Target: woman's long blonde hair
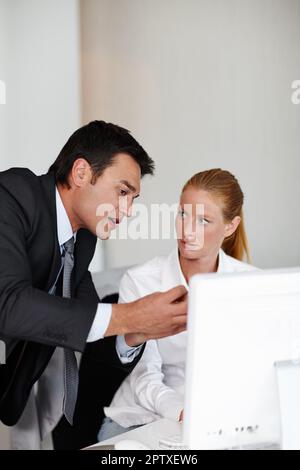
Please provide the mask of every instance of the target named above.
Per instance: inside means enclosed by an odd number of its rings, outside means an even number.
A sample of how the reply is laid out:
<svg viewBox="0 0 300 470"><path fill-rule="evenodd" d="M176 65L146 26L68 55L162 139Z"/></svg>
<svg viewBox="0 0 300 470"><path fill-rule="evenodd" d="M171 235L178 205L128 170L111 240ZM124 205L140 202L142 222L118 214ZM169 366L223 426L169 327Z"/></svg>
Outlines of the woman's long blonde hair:
<svg viewBox="0 0 300 470"><path fill-rule="evenodd" d="M229 237L225 238L222 247L226 254L242 261L246 255L247 261L250 262L251 260L248 242L245 228L243 210L244 195L237 179L228 171L220 169L213 169L201 172L192 176L186 183L183 188L182 193L190 187L207 191L221 200L224 219L227 222L231 221L238 215L241 219L239 225L235 232Z"/></svg>

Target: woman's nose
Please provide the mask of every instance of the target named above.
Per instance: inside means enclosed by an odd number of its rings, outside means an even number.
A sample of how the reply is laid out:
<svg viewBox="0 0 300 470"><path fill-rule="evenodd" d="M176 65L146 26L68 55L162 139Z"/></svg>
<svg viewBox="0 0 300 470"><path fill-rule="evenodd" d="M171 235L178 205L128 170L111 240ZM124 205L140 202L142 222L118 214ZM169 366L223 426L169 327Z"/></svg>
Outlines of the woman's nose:
<svg viewBox="0 0 300 470"><path fill-rule="evenodd" d="M188 241L189 240L192 240L194 238L194 234L192 233L188 233L186 237Z"/></svg>
<svg viewBox="0 0 300 470"><path fill-rule="evenodd" d="M194 240L195 238L195 233L194 233L191 225L188 227L184 227L184 239L190 241Z"/></svg>
<svg viewBox="0 0 300 470"><path fill-rule="evenodd" d="M189 234L186 236L186 240L190 241L194 241L195 239L195 238L194 234Z"/></svg>

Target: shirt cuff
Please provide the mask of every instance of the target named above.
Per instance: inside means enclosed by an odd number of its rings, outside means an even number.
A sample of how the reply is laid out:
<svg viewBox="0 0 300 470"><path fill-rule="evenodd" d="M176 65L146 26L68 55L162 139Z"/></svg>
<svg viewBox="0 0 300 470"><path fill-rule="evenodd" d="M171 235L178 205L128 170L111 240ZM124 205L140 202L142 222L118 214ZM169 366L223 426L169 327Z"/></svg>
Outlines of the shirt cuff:
<svg viewBox="0 0 300 470"><path fill-rule="evenodd" d="M97 341L103 338L106 331L110 322L112 313L112 305L110 304L99 303L95 317L86 342L92 342Z"/></svg>
<svg viewBox="0 0 300 470"><path fill-rule="evenodd" d="M179 421L180 413L184 408L184 402L183 397L176 392L172 390L163 393L163 394L157 405L157 411L163 418L167 418L173 420Z"/></svg>
<svg viewBox="0 0 300 470"><path fill-rule="evenodd" d="M125 340L125 336L117 336L116 343L116 347L117 353L121 362L124 364L128 364L132 362L140 352L143 345L143 344L137 347L132 347L128 346Z"/></svg>

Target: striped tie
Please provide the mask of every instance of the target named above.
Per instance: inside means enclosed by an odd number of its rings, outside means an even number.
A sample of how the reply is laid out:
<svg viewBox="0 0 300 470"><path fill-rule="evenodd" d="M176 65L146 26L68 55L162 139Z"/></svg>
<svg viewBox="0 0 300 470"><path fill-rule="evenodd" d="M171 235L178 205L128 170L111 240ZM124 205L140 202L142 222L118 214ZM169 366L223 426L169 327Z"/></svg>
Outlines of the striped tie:
<svg viewBox="0 0 300 470"><path fill-rule="evenodd" d="M63 412L68 422L72 425L73 423L73 418L76 404L78 388L78 366L74 350L64 349L64 393ZM73 237L63 245L65 257L64 258L63 281L62 291L63 297L71 298L71 276L74 265L74 239Z"/></svg>

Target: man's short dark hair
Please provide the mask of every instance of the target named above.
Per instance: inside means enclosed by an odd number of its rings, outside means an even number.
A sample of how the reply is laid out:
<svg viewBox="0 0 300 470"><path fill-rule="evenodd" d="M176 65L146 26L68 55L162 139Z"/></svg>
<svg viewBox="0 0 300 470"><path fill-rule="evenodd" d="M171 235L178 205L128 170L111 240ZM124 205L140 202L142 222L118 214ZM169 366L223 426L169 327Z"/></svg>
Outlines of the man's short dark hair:
<svg viewBox="0 0 300 470"><path fill-rule="evenodd" d="M69 186L68 177L75 161L79 158L84 158L90 165L93 172L93 177L92 184L103 173L105 169L113 164L114 158L118 153L124 153L129 155L137 162L140 167L142 177L147 174L153 175L154 171L154 162L138 142L132 136L128 130L114 124L103 121L93 121L74 132L62 149L56 160L51 166L48 171L54 173L56 181L64 185Z"/></svg>

